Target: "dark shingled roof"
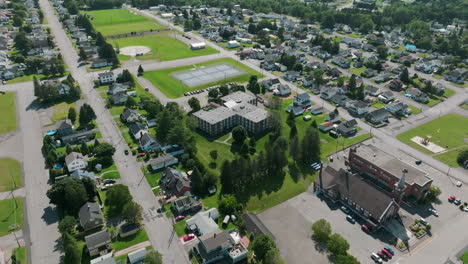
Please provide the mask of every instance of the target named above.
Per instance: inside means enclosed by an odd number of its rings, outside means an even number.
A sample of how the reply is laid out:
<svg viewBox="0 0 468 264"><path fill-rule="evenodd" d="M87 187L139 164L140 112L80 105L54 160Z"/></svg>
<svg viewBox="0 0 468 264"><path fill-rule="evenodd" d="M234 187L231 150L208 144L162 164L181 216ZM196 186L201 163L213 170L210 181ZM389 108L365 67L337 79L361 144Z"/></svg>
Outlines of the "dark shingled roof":
<svg viewBox="0 0 468 264"><path fill-rule="evenodd" d="M262 235L260 234L265 234L269 235L275 240L274 236L258 217L256 214L249 212L241 216L242 217L246 225L246 229L255 236Z"/></svg>

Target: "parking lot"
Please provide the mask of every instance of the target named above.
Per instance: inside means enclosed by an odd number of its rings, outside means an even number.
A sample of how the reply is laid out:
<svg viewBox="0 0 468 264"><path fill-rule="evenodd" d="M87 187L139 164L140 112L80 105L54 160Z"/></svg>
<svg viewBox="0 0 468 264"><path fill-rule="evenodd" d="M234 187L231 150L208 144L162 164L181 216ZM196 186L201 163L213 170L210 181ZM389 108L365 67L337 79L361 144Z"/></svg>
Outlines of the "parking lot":
<svg viewBox="0 0 468 264"><path fill-rule="evenodd" d="M379 231L370 235L365 233L361 230L359 222L352 224L346 220L346 214L339 209L340 205L335 205L326 200L322 200L311 192L306 192L258 215L260 218L276 237L282 255L285 259L286 263L304 263L304 260L314 259L314 263L329 263L327 254L320 248L316 246L315 242L311 239L312 234L311 227L312 223L322 218L330 222L332 228L332 232L341 234L350 244L350 253L363 263L371 263L370 254L379 250L388 245L387 241L391 239L390 235L383 231ZM395 260L402 253L391 246L396 253ZM394 259L385 263L395 263Z"/></svg>

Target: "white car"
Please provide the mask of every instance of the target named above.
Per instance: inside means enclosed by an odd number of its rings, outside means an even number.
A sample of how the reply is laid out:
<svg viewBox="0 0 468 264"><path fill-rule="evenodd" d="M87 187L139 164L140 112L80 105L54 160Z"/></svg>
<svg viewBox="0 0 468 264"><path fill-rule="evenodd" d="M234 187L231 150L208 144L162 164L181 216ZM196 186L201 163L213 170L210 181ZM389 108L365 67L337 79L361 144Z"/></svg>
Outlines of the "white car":
<svg viewBox="0 0 468 264"><path fill-rule="evenodd" d="M468 212L468 206L467 206L463 208L463 211Z"/></svg>
<svg viewBox="0 0 468 264"><path fill-rule="evenodd" d="M463 184L459 181L457 181L455 185L458 187L461 187L462 185Z"/></svg>
<svg viewBox="0 0 468 264"><path fill-rule="evenodd" d="M432 213L434 216L438 216L438 211L432 208L429 208L428 211Z"/></svg>

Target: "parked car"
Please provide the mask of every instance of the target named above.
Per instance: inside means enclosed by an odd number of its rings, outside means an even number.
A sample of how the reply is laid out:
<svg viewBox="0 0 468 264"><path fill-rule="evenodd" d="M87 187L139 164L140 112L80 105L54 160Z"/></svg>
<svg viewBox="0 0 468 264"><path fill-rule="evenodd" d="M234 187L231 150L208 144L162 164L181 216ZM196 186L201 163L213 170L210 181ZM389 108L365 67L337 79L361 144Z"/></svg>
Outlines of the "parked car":
<svg viewBox="0 0 468 264"><path fill-rule="evenodd" d="M191 234L187 234L183 236L183 240L186 242L191 240L195 238L195 235L190 233Z"/></svg>
<svg viewBox="0 0 468 264"><path fill-rule="evenodd" d="M347 215L346 219L351 223L354 224L356 222L354 218L350 215Z"/></svg>
<svg viewBox="0 0 468 264"><path fill-rule="evenodd" d="M468 212L468 206L467 206L463 208L463 211Z"/></svg>
<svg viewBox="0 0 468 264"><path fill-rule="evenodd" d="M369 229L367 225L362 225L361 228L362 231L369 232Z"/></svg>
<svg viewBox="0 0 468 264"><path fill-rule="evenodd" d="M419 220L422 225L428 225L429 224L424 218L420 218L420 220Z"/></svg>
<svg viewBox="0 0 468 264"><path fill-rule="evenodd" d="M136 157L138 158L146 155L146 153L138 153Z"/></svg>
<svg viewBox="0 0 468 264"><path fill-rule="evenodd" d="M461 204L461 200L460 199L456 199L452 202L456 205L460 205Z"/></svg>
<svg viewBox="0 0 468 264"><path fill-rule="evenodd" d="M392 254L384 248L385 249L383 249L380 251L388 257L388 258L392 258L393 256L393 254Z"/></svg>
<svg viewBox="0 0 468 264"><path fill-rule="evenodd" d="M124 150L124 154L127 155L129 154L129 152L126 148L126 150Z"/></svg>
<svg viewBox="0 0 468 264"><path fill-rule="evenodd" d="M394 252L390 247L386 246L383 248L386 250L394 256L396 254Z"/></svg>
<svg viewBox="0 0 468 264"><path fill-rule="evenodd" d="M450 196L448 199L448 201L452 203L452 201L453 203L456 198L455 196L454 196Z"/></svg>
<svg viewBox="0 0 468 264"><path fill-rule="evenodd" d="M428 211L432 213L434 216L438 216L438 211L432 208L429 208Z"/></svg>
<svg viewBox="0 0 468 264"><path fill-rule="evenodd" d="M186 216L181 215L180 215L176 217L175 220L177 222L181 221L186 218L184 217Z"/></svg>
<svg viewBox="0 0 468 264"><path fill-rule="evenodd" d="M382 259L375 253L372 253L371 255L371 259L372 259L377 263L382 263Z"/></svg>
<svg viewBox="0 0 468 264"><path fill-rule="evenodd" d="M115 184L116 182L116 180L112 179L106 179L102 182L105 184Z"/></svg>
<svg viewBox="0 0 468 264"><path fill-rule="evenodd" d="M423 162L420 160L416 160L415 163L417 165L419 165Z"/></svg>
<svg viewBox="0 0 468 264"><path fill-rule="evenodd" d="M350 211L347 207L343 206L342 205L340 209L346 214L349 214L350 212Z"/></svg>
<svg viewBox="0 0 468 264"><path fill-rule="evenodd" d="M456 184L457 187L461 187L462 185L463 184L459 181L457 181Z"/></svg>
<svg viewBox="0 0 468 264"><path fill-rule="evenodd" d="M381 259L385 261L389 259L388 258L385 254L381 252L377 252L377 254Z"/></svg>

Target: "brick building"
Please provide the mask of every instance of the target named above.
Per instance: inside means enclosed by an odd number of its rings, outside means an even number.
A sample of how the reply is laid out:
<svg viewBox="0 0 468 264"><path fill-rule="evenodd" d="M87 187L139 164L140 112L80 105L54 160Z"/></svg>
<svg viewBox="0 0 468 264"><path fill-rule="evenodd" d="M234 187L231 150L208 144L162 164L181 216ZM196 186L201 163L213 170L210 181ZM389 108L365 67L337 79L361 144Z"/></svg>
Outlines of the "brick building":
<svg viewBox="0 0 468 264"><path fill-rule="evenodd" d="M433 181L428 174L413 166L400 160L392 155L381 150L374 146L361 144L350 148L348 158L345 163L352 171L357 173L367 179L371 181L383 189L388 192L392 192L396 183L400 180L402 170L406 169L405 178L406 187L403 195L403 199L408 202L413 202L424 197L429 189Z"/></svg>

